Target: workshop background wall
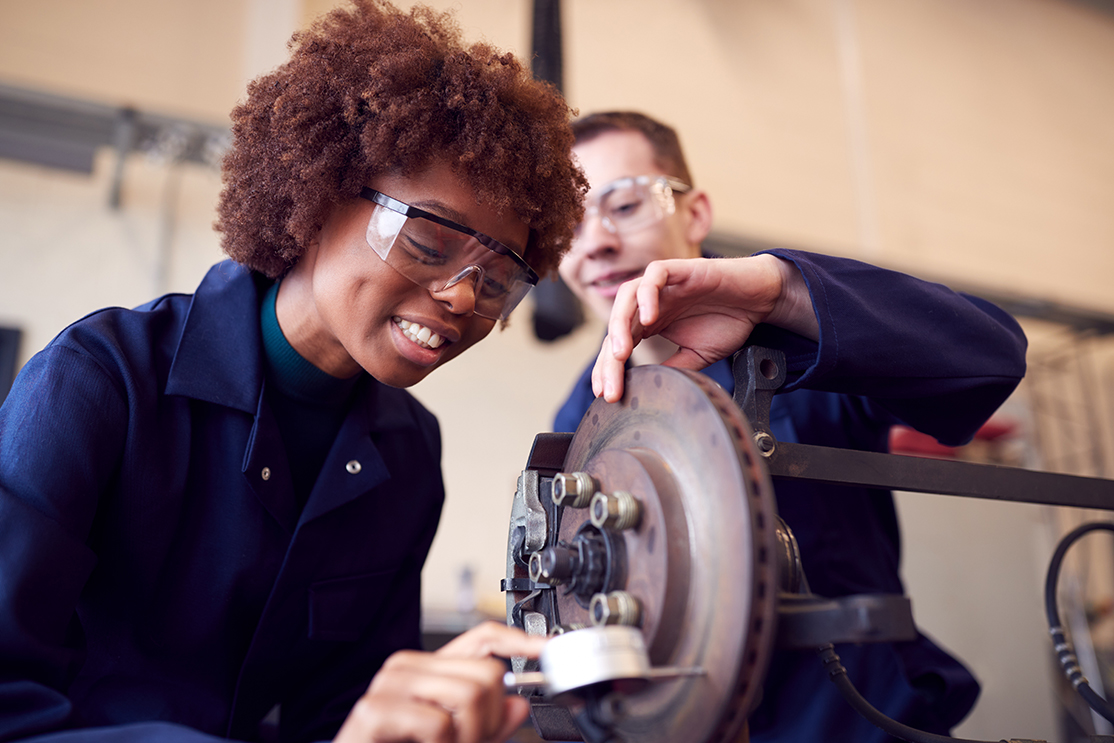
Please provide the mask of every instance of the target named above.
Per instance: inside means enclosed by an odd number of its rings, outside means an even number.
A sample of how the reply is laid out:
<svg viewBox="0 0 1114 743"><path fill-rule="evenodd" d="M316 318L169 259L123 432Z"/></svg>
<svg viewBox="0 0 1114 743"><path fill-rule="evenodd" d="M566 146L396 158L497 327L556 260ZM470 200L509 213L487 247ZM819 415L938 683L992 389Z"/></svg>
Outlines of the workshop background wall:
<svg viewBox="0 0 1114 743"><path fill-rule="evenodd" d="M758 0L564 0L566 94L580 111L638 107L679 128L698 184L712 193L720 236L782 243L855 257L936 278L1114 313L1114 93L1114 16L1069 0ZM190 291L221 251L210 228L220 178L216 171L135 155L125 163L121 208L108 208L115 156L106 149L90 177L0 160L0 323L24 329L23 360L72 320L103 305L136 305L163 291ZM187 4L161 1L0 0L0 83L222 124L249 79L281 61L290 31L335 3L330 0L194 0ZM1059 740L1039 591L1052 540L1061 532L1044 508L904 494L899 500L905 536L906 574L920 626L965 659L985 684L980 705L956 733L967 737L1020 736ZM424 597L430 610L470 605L499 613L509 502L535 433L548 430L552 412L602 335L595 321L553 344L533 340L526 306L514 323L413 390L439 415L445 436L446 512L425 573ZM467 37L528 53L531 3L526 0L437 0L436 6L456 8ZM1114 387L1110 354L1098 356L1095 371L1101 389ZM1099 416L1114 421L1107 394L1090 401Z"/></svg>

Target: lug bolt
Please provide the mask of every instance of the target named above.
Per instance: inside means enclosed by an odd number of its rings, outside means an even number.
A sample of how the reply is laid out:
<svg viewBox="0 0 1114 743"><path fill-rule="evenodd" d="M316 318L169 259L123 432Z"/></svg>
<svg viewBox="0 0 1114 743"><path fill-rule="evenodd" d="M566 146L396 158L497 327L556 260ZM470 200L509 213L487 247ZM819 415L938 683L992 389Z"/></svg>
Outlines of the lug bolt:
<svg viewBox="0 0 1114 743"><path fill-rule="evenodd" d="M760 431L754 434L754 441L760 453L763 457L768 457L772 455L776 445L775 439L768 433Z"/></svg>
<svg viewBox="0 0 1114 743"><path fill-rule="evenodd" d="M592 524L600 529L623 530L636 527L640 520L642 512L642 505L631 493L624 491L617 491L611 494L596 493L591 500L590 511L590 519Z"/></svg>
<svg viewBox="0 0 1114 743"><path fill-rule="evenodd" d="M641 620L641 605L637 598L625 591L613 591L609 593L598 593L593 596L589 605L589 615L593 626L615 625L638 626Z"/></svg>
<svg viewBox="0 0 1114 743"><path fill-rule="evenodd" d="M536 583L542 582L554 585L567 582L574 577L580 566L580 558L577 550L560 545L553 545L530 555L528 566L530 579Z"/></svg>
<svg viewBox="0 0 1114 743"><path fill-rule="evenodd" d="M597 484L589 474L584 472L577 472L573 473L558 473L553 480L553 502L558 506L567 506L575 508L583 508L588 505L592 497L597 490Z"/></svg>

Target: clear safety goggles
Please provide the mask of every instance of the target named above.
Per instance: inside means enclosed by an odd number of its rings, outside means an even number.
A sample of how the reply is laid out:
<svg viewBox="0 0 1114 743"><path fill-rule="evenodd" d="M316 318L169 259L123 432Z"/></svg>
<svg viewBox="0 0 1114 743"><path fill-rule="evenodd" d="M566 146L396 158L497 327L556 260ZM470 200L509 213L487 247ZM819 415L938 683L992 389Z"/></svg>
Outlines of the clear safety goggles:
<svg viewBox="0 0 1114 743"><path fill-rule="evenodd" d="M432 292L443 291L465 280L471 280L474 292L474 314L488 319L505 320L539 279L535 271L513 250L493 238L433 213L411 206L365 186L360 195L378 205L370 218L366 234L367 243L383 261L412 282ZM531 229L530 242L535 238Z"/></svg>
<svg viewBox="0 0 1114 743"><path fill-rule="evenodd" d="M588 198L583 219L576 229L574 239L580 239L585 224L593 217L598 217L606 230L620 236L632 233L654 224L675 212L674 193L682 194L691 190L690 186L673 177L644 175L619 179L602 187Z"/></svg>

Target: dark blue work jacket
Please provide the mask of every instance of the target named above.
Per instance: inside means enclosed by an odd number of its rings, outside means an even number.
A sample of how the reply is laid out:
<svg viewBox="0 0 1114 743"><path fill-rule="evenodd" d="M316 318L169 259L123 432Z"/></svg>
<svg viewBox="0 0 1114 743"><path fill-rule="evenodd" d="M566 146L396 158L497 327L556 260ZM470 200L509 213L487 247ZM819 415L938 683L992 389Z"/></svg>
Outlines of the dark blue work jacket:
<svg viewBox="0 0 1114 743"><path fill-rule="evenodd" d="M254 740L267 713L279 704L282 740L330 739L388 653L419 646L419 575L436 528L443 498L437 421L408 394L364 377L304 509L295 500L287 451L265 399L259 306L268 281L228 261L212 268L194 295L169 295L134 310L103 309L70 326L24 366L0 412L0 741L68 730L65 740L200 740L215 736Z"/></svg>
<svg viewBox="0 0 1114 743"><path fill-rule="evenodd" d="M784 392L773 397L770 415L771 430L778 441L887 452L889 428L898 422L909 425L951 446L966 443L1018 384L1024 374L1026 339L1014 319L988 302L940 286L850 260L795 251L768 251L795 263L804 275L820 325L820 343L762 324L748 342L785 351L790 372ZM887 491L778 480L774 482L778 510L798 539L805 573L813 593L831 597L863 593L904 593L899 571L900 535L892 495ZM855 685L876 708L909 726L944 734L969 712L978 694L978 684L967 669L923 635L917 642L836 647ZM839 695L814 652L777 651L772 658L759 707L749 719L752 743L875 743L892 740L858 715ZM589 365L555 418L556 431L574 431L593 399ZM731 394L735 387L728 360L703 370Z"/></svg>

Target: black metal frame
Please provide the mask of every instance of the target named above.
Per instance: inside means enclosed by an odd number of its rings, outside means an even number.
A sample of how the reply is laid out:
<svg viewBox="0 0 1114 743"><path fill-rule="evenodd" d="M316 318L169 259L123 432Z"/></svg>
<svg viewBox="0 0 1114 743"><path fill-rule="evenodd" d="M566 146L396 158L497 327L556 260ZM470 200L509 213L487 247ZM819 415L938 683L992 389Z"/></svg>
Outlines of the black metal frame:
<svg viewBox="0 0 1114 743"><path fill-rule="evenodd" d="M835 484L1050 505L1114 510L1114 480L1055 473L998 465L842 449L776 441L770 432L769 415L772 396L785 380L785 361L783 352L755 346L740 351L732 361L736 384L735 399L752 425L771 477Z"/></svg>
<svg viewBox="0 0 1114 743"><path fill-rule="evenodd" d="M22 333L18 328L0 327L0 404L4 400L12 385L17 371L19 350Z"/></svg>

